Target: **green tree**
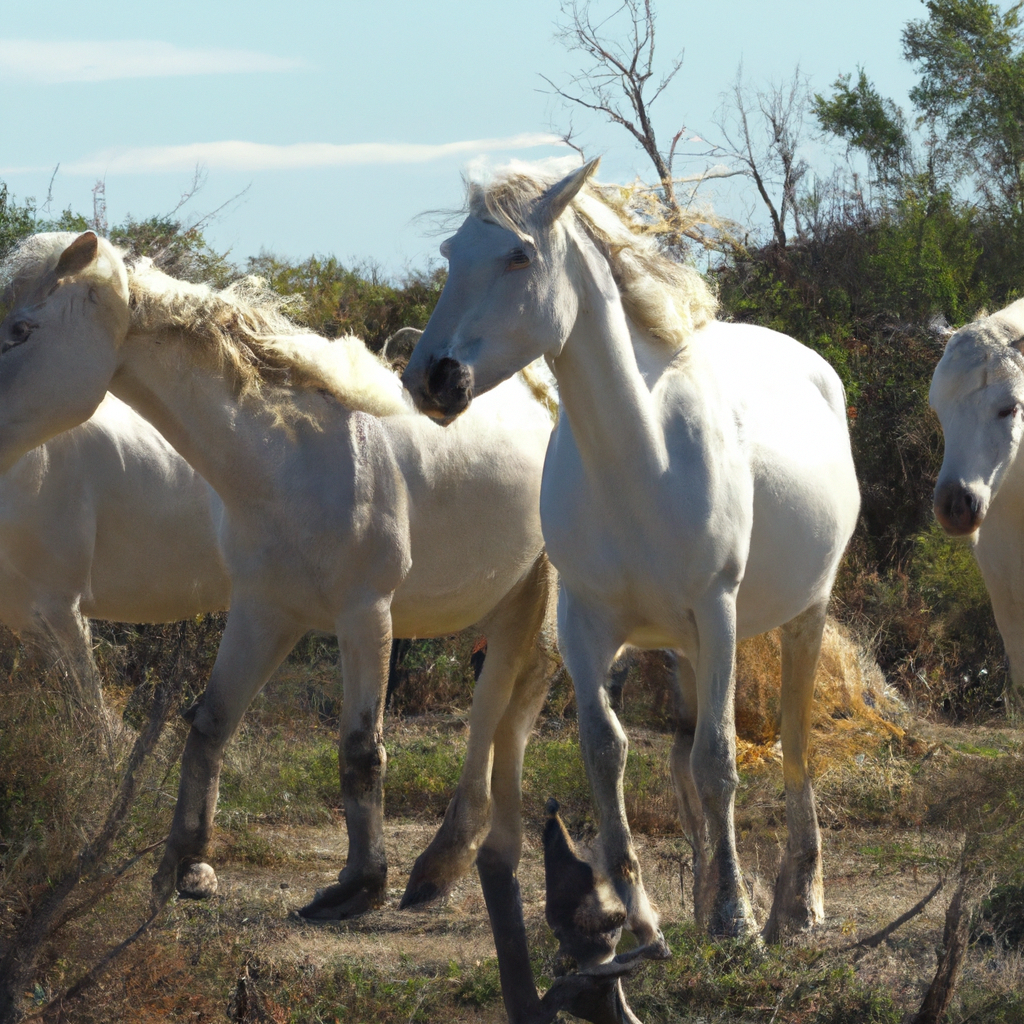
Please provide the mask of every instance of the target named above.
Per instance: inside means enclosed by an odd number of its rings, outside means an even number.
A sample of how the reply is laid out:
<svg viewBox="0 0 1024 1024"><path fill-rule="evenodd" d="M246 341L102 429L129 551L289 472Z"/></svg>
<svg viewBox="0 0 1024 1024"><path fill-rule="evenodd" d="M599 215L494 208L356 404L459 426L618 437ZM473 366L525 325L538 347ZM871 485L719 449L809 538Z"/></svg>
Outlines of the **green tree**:
<svg viewBox="0 0 1024 1024"><path fill-rule="evenodd" d="M295 264L266 253L247 260L247 271L266 279L272 288L282 295L295 296L299 301L295 314L313 330L331 337L351 333L363 339L372 350L379 351L388 337L404 326L424 328L436 303L445 279L444 269L412 274L399 284L392 283L373 265L347 269L335 256L314 256Z"/></svg>
<svg viewBox="0 0 1024 1024"><path fill-rule="evenodd" d="M171 216L159 216L138 220L129 215L125 222L111 229L109 239L133 257L148 256L165 272L178 279L208 283L216 287L223 287L238 273L228 261L226 254L218 253L211 248L198 226L188 226Z"/></svg>
<svg viewBox="0 0 1024 1024"><path fill-rule="evenodd" d="M928 18L910 22L903 32L904 57L917 67L921 79L911 92L911 99L920 114L920 123L927 125L940 152L957 168L970 175L977 193L992 212L1007 218L1018 229L1024 226L1024 55L1019 2L1004 12L986 0L927 0Z"/></svg>
<svg viewBox="0 0 1024 1024"><path fill-rule="evenodd" d="M830 98L815 93L811 109L821 129L844 140L850 148L861 151L869 160L875 181L884 186L898 186L915 167L907 122L902 110L892 100L881 96L860 67L856 83L851 85L851 75L840 76L833 85L834 92Z"/></svg>

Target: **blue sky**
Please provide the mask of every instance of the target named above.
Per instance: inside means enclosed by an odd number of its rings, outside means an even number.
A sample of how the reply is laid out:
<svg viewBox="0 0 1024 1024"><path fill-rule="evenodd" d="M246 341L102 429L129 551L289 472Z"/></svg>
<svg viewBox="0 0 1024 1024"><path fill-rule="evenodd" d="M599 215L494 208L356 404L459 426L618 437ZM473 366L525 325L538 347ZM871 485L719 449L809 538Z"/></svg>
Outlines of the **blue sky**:
<svg viewBox="0 0 1024 1024"><path fill-rule="evenodd" d="M378 0L286 3L184 0L80 3L8 4L0 44L0 113L4 125L0 175L18 199L45 201L55 166L50 209L91 213L94 184L104 178L109 222L170 212L201 167L204 187L179 213L196 219L228 203L206 230L209 240L238 263L263 249L290 258L332 253L349 263L372 261L394 276L437 260L438 229L422 212L459 206L462 196L461 176L474 162L557 157L569 152L555 140L571 119L539 75L562 82L580 63L555 37L558 0ZM658 52L665 62L684 49L683 69L653 109L660 136L667 139L681 126L706 139L718 137L712 119L742 60L744 79L754 87L789 78L798 64L815 89L825 92L837 75L863 66L882 91L904 105L914 75L900 57L900 31L907 21L926 14L921 0L864 0L857 5L799 0L661 0L658 6ZM601 178L626 181L651 174L645 158L622 129L576 110L571 122L588 155L603 155ZM743 196L723 186L715 203L732 216L748 216ZM693 173L699 165L681 163L676 170ZM611 12L615 2L595 6Z"/></svg>

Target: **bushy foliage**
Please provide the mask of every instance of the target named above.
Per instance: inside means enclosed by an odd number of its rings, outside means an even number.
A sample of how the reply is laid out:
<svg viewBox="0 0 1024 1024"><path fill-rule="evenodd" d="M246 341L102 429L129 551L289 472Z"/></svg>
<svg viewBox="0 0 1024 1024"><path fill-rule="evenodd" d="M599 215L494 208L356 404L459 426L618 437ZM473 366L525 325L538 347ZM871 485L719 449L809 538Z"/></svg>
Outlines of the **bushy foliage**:
<svg viewBox="0 0 1024 1024"><path fill-rule="evenodd" d="M193 282L204 282L220 288L226 285L238 273L223 254L214 251L198 228L188 226L172 217L152 217L140 221L130 216L124 223L111 229L110 240L127 251L131 257L150 257L164 271L174 277Z"/></svg>
<svg viewBox="0 0 1024 1024"><path fill-rule="evenodd" d="M423 328L435 306L445 279L445 272L439 269L428 273L410 275L399 285L392 283L373 264L347 269L333 256L314 256L293 264L265 252L247 261L246 272L265 278L279 294L299 297L298 315L312 329L328 337L353 334L363 339L372 350L379 351L388 337L404 326Z"/></svg>
<svg viewBox="0 0 1024 1024"><path fill-rule="evenodd" d="M875 89L864 70L838 78L830 95L817 95L811 109L820 129L868 158L872 188L839 178L828 203L818 195L803 197L809 229L797 243L767 245L732 258L716 271L724 310L735 319L764 324L795 336L816 349L836 367L846 387L854 455L862 492L862 516L837 588L838 612L874 638L881 667L925 706L957 717L983 715L998 707L1007 669L989 603L969 549L952 547L932 525L931 492L941 463L943 443L938 424L926 405L930 378L944 346L946 325L958 326L1019 296L1024 282L1024 248L1021 244L1024 153L1019 141L1024 118L1024 38L1017 5L1004 12L986 0L928 0L926 18L909 23L903 34L904 54L920 74L911 98L927 136L923 143L905 112Z"/></svg>
<svg viewBox="0 0 1024 1024"><path fill-rule="evenodd" d="M85 231L89 225L84 217L68 209L64 211L57 217L39 216L35 201L31 197L20 204L11 196L5 183L0 182L0 258L4 257L18 241L30 234L46 231Z"/></svg>

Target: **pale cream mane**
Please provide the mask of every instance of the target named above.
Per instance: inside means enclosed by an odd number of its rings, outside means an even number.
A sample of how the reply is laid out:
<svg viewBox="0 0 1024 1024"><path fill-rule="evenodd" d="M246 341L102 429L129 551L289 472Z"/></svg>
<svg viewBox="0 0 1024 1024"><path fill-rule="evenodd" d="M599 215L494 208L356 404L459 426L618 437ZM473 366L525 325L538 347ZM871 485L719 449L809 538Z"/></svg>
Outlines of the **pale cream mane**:
<svg viewBox="0 0 1024 1024"><path fill-rule="evenodd" d="M298 326L285 314L289 301L272 292L260 278L244 278L223 290L177 280L156 268L147 258L127 268L121 251L104 239L99 239L99 257L78 275L102 288L113 288L118 300L129 304L130 331L175 333L188 347L191 359L205 359L220 372L226 369L232 374L238 397L255 394L283 419L317 420L303 394L327 393L349 408L381 416L412 412L398 376L357 338L350 336L331 341ZM61 254L78 236L72 233L41 233L24 239L5 261L3 271L3 302L42 301L57 287L56 267Z"/></svg>
<svg viewBox="0 0 1024 1024"><path fill-rule="evenodd" d="M637 327L669 346L681 349L692 334L715 319L719 302L697 270L667 258L658 248L656 225L645 225L630 209L631 188L601 185L591 180L584 184L569 206L576 225L598 245L609 262L626 313ZM526 171L511 170L485 186L474 182L469 189L469 208L472 215L488 218L525 238L531 236L537 201L554 181Z"/></svg>
<svg viewBox="0 0 1024 1024"><path fill-rule="evenodd" d="M399 378L355 336L346 336L332 341L309 332L286 316L287 300L272 292L260 278L246 277L221 290L176 280L158 269L147 259L130 268L131 330L145 333L174 332L198 354L204 354L234 373L240 395L257 394L270 405L282 408L292 403L288 392L319 391L332 395L348 408L383 416L410 412Z"/></svg>

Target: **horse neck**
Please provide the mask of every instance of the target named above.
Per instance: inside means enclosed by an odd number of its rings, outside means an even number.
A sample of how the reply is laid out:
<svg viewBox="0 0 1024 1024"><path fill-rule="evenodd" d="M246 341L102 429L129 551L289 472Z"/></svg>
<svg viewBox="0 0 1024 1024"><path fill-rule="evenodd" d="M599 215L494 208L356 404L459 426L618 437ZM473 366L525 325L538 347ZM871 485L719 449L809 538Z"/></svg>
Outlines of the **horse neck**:
<svg viewBox="0 0 1024 1024"><path fill-rule="evenodd" d="M122 346L120 363L108 389L153 425L171 445L211 485L227 505L236 493L241 497L257 497L268 464L266 446L259 443L256 422L263 415L252 404L240 402L226 373L195 363L187 350L187 342L175 331L151 333L130 332Z"/></svg>
<svg viewBox="0 0 1024 1024"><path fill-rule="evenodd" d="M629 325L611 271L604 257L588 242L580 242L579 251L585 265L577 319L561 351L551 364L558 384L561 409L568 420L584 464L593 466L606 476L610 465L627 465L661 474L668 465L664 434L652 397L638 366Z"/></svg>

